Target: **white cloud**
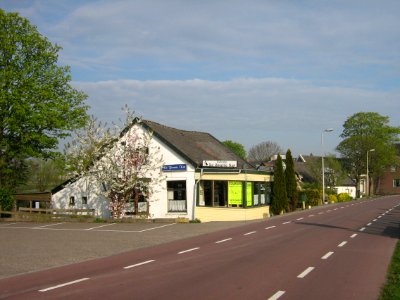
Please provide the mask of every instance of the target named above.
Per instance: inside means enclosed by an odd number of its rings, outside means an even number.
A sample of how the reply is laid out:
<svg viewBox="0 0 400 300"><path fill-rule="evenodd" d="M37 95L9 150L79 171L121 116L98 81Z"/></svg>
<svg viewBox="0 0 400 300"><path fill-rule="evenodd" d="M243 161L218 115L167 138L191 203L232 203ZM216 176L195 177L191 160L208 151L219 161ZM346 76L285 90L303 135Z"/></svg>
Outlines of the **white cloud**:
<svg viewBox="0 0 400 300"><path fill-rule="evenodd" d="M75 86L90 94L89 103L92 107L91 113L100 118L109 122L116 121L123 115L121 109L126 103L143 117L163 124L182 129L204 131L211 133L221 140L232 139L244 144L247 148L265 140L273 140L297 153L318 152L321 131L326 128L335 128L335 132L325 141L330 153L338 143L343 123L351 114L361 111L375 111L390 117L392 121L396 120L400 105L397 100L399 93L380 92L351 88L315 86L312 82L277 78L242 78L225 81L191 80L166 80L154 81L120 80L86 83L76 81Z"/></svg>

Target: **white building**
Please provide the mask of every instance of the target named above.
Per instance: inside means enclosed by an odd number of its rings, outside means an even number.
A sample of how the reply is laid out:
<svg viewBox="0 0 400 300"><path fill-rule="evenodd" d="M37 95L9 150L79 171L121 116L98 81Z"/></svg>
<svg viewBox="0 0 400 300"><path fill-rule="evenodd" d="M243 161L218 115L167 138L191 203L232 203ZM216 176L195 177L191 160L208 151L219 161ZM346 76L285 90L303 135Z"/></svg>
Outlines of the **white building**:
<svg viewBox="0 0 400 300"><path fill-rule="evenodd" d="M132 203L126 203L125 217L133 216L142 213L146 213L147 217L154 219L161 218L176 218L199 219L205 221L258 219L269 215L269 204L271 193L271 173L258 171L250 164L236 155L223 144L208 133L180 130L149 121L138 122L131 125L119 139L123 142L127 133L133 131L141 133L148 130L153 133L148 149L149 155L163 160L161 171L145 175L154 185L154 192L147 198L141 197L137 213ZM60 208L95 209L96 215L103 218L110 218L109 201L99 193L102 186L92 178L80 178L53 189L52 202L53 208ZM117 141L116 145L123 145Z"/></svg>

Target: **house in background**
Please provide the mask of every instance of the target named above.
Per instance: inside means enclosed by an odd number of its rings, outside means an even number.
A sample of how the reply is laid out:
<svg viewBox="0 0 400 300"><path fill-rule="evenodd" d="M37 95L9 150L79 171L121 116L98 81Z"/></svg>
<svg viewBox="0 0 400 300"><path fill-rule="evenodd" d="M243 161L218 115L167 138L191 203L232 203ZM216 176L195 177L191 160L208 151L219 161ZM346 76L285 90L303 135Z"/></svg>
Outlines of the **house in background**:
<svg viewBox="0 0 400 300"><path fill-rule="evenodd" d="M375 193L379 195L387 195L400 194L400 143L396 144L397 152L398 164L395 164L387 168L381 176L376 180L375 185Z"/></svg>
<svg viewBox="0 0 400 300"><path fill-rule="evenodd" d="M155 192L147 199L142 196L138 212L146 212L149 218L178 218L199 219L204 222L209 221L243 220L260 219L269 215L269 204L271 196L271 185L272 177L270 172L260 171L234 153L222 143L208 133L176 129L146 120L139 123L134 124L128 129L141 133L145 131L152 131L152 136L149 147L149 155L159 155L163 161L162 174L163 179L156 184ZM98 192L102 188L97 182L92 182L87 178L80 178L74 181L53 190L52 203L54 208L76 208L95 209L97 215L104 218L110 218L109 201ZM128 204L124 215L128 217L136 214ZM148 180L155 181L150 175Z"/></svg>

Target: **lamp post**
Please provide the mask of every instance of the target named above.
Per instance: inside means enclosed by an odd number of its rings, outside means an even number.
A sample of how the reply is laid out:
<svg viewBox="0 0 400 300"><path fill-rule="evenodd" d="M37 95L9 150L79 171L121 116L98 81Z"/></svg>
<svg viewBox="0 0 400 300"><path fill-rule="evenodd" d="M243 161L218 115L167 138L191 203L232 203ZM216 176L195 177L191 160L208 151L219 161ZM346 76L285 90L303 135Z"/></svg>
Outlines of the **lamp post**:
<svg viewBox="0 0 400 300"><path fill-rule="evenodd" d="M324 142L323 135L324 137L324 132L332 132L333 130L334 129L330 128L322 131L321 136L322 155L322 204L326 203L325 202L325 175L324 158Z"/></svg>
<svg viewBox="0 0 400 300"><path fill-rule="evenodd" d="M366 179L366 193L368 197L370 194L369 177L369 152L374 152L375 150L376 149L371 149L367 151L367 162Z"/></svg>

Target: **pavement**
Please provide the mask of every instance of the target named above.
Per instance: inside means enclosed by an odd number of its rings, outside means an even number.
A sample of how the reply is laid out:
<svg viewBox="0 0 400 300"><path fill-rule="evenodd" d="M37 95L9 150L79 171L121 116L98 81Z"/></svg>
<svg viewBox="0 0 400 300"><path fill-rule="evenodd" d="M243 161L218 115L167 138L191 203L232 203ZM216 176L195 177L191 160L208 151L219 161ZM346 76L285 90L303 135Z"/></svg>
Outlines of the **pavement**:
<svg viewBox="0 0 400 300"><path fill-rule="evenodd" d="M192 223L73 223L63 222L45 223L23 222L8 222L2 221L0 225L0 238L1 242L0 253L0 279L26 273L38 271L85 261L114 255L136 249L150 247L174 241L248 224L255 221Z"/></svg>

